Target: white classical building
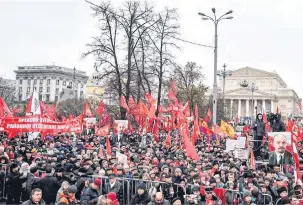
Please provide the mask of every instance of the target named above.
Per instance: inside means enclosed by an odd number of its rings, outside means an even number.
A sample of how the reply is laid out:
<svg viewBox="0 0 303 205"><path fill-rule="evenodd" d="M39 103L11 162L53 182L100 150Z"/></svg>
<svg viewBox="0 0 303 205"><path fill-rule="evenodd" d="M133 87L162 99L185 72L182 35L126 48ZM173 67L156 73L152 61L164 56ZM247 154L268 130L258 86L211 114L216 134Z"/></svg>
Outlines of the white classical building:
<svg viewBox="0 0 303 205"><path fill-rule="evenodd" d="M244 67L233 71L231 76L227 76L225 80L225 100L226 104L230 105L230 110L231 116L236 116L240 119L247 117L254 116L256 111L258 112L276 112L277 106L283 117L293 116L302 117L302 112L299 105L300 105L301 100L293 89L287 88L286 84L280 76L275 72L269 72L248 67ZM223 78L220 76L219 82L219 86L222 92L223 86ZM248 87L243 87L239 84L244 81L248 82ZM255 85L256 89L252 92L251 85ZM256 106L258 110L254 110Z"/></svg>
<svg viewBox="0 0 303 205"><path fill-rule="evenodd" d="M65 88L69 88L74 90L77 94L78 98L83 97L85 93L85 86L89 76L86 76L86 72L68 68L58 66L54 65L47 65L45 66L19 66L17 70L13 71L16 73L16 87L17 91L16 93L16 97L18 101L24 101L28 100L34 90L38 92L40 100L48 102L55 102L59 100L60 92Z"/></svg>

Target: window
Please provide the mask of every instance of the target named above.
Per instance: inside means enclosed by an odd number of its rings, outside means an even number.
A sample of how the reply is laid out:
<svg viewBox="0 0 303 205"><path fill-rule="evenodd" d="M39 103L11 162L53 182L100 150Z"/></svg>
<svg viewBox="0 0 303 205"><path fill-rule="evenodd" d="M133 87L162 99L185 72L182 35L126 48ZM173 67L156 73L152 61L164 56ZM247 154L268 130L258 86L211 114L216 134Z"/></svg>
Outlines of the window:
<svg viewBox="0 0 303 205"><path fill-rule="evenodd" d="M83 96L83 91L80 91L80 96Z"/></svg>
<svg viewBox="0 0 303 205"><path fill-rule="evenodd" d="M40 93L44 90L43 89L42 87L39 87L39 91Z"/></svg>
<svg viewBox="0 0 303 205"><path fill-rule="evenodd" d="M42 100L42 95L39 95L39 100L43 101Z"/></svg>
<svg viewBox="0 0 303 205"><path fill-rule="evenodd" d="M27 87L27 92L30 92L30 87Z"/></svg>
<svg viewBox="0 0 303 205"><path fill-rule="evenodd" d="M34 85L38 84L37 83L37 79L34 79Z"/></svg>
<svg viewBox="0 0 303 205"><path fill-rule="evenodd" d="M56 85L59 85L59 80L56 80Z"/></svg>
<svg viewBox="0 0 303 205"><path fill-rule="evenodd" d="M48 93L46 96L46 101L49 101L50 99L50 95Z"/></svg>
<svg viewBox="0 0 303 205"><path fill-rule="evenodd" d="M63 81L63 86L66 86L66 81Z"/></svg>
<svg viewBox="0 0 303 205"><path fill-rule="evenodd" d="M59 92L59 88L56 88L56 89L55 93L58 94Z"/></svg>
<svg viewBox="0 0 303 205"><path fill-rule="evenodd" d="M47 87L47 91L49 94L50 90L50 87Z"/></svg>
<svg viewBox="0 0 303 205"><path fill-rule="evenodd" d="M34 87L34 91L36 91L36 87Z"/></svg>
<svg viewBox="0 0 303 205"><path fill-rule="evenodd" d="M83 88L83 84L81 82L81 88Z"/></svg>
<svg viewBox="0 0 303 205"><path fill-rule="evenodd" d="M32 84L31 83L31 79L26 80L28 81L28 85Z"/></svg>
<svg viewBox="0 0 303 205"><path fill-rule="evenodd" d="M20 79L19 82L21 85L23 83L23 79Z"/></svg>
<svg viewBox="0 0 303 205"><path fill-rule="evenodd" d="M22 87L19 87L19 91L21 94L22 90Z"/></svg>
<svg viewBox="0 0 303 205"><path fill-rule="evenodd" d="M40 85L44 84L43 83L43 79L40 80Z"/></svg>
<svg viewBox="0 0 303 205"><path fill-rule="evenodd" d="M19 101L22 101L22 95L19 95Z"/></svg>
<svg viewBox="0 0 303 205"><path fill-rule="evenodd" d="M50 82L50 79L47 79L47 83L49 86Z"/></svg>
<svg viewBox="0 0 303 205"><path fill-rule="evenodd" d="M58 96L55 96L55 100L57 103L58 99Z"/></svg>

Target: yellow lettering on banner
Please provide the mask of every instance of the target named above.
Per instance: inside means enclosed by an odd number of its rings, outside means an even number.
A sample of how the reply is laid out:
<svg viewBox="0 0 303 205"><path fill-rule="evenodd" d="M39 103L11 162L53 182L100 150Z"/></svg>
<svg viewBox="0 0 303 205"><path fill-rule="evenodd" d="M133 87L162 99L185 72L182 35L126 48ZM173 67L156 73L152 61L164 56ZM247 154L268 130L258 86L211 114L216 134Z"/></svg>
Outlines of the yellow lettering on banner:
<svg viewBox="0 0 303 205"><path fill-rule="evenodd" d="M32 124L7 124L7 128L18 129L31 129L32 125L31 127Z"/></svg>

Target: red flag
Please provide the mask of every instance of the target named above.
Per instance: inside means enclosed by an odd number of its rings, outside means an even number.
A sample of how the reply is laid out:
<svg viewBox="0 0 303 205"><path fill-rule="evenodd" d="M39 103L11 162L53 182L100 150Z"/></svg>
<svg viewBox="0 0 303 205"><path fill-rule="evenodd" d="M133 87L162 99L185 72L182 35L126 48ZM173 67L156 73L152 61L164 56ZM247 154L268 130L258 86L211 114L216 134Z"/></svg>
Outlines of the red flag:
<svg viewBox="0 0 303 205"><path fill-rule="evenodd" d="M175 81L172 81L171 83L171 87L174 94L175 95L177 95L177 87Z"/></svg>
<svg viewBox="0 0 303 205"><path fill-rule="evenodd" d="M212 113L209 107L208 110L207 115L210 120L212 117Z"/></svg>
<svg viewBox="0 0 303 205"><path fill-rule="evenodd" d="M31 106L33 98L33 97L32 95L27 103L25 112L27 113L31 113Z"/></svg>
<svg viewBox="0 0 303 205"><path fill-rule="evenodd" d="M104 156L103 152L103 148L99 148L99 157L102 159Z"/></svg>
<svg viewBox="0 0 303 205"><path fill-rule="evenodd" d="M177 102L178 101L173 91L171 90L169 90L168 93L168 99L174 102Z"/></svg>
<svg viewBox="0 0 303 205"><path fill-rule="evenodd" d="M265 123L269 122L267 120L267 116L263 111L263 122Z"/></svg>
<svg viewBox="0 0 303 205"><path fill-rule="evenodd" d="M69 114L68 119L68 120L72 120L73 118L72 114Z"/></svg>
<svg viewBox="0 0 303 205"><path fill-rule="evenodd" d="M199 160L199 157L194 146L190 141L186 132L187 131L183 132L184 143L186 150L187 156L194 160Z"/></svg>
<svg viewBox="0 0 303 205"><path fill-rule="evenodd" d="M84 111L83 112L85 113L82 113L86 116L90 116L88 117L92 116L92 112L89 105L87 101L86 101L84 105Z"/></svg>
<svg viewBox="0 0 303 205"><path fill-rule="evenodd" d="M106 108L106 107L102 100L101 100L96 110L96 113L101 117L104 112L105 112Z"/></svg>
<svg viewBox="0 0 303 205"><path fill-rule="evenodd" d="M254 170L256 169L256 166L254 156L253 150L251 148L250 153L250 168Z"/></svg>
<svg viewBox="0 0 303 205"><path fill-rule="evenodd" d="M3 116L12 117L13 115L13 114L9 109L7 105L4 100L0 97L0 117L5 117Z"/></svg>
<svg viewBox="0 0 303 205"><path fill-rule="evenodd" d="M128 102L128 103L129 110L133 110L131 109L137 105L134 99L132 99L134 98L130 96Z"/></svg>
<svg viewBox="0 0 303 205"><path fill-rule="evenodd" d="M111 156L111 147L109 137L108 135L106 138L106 152L107 156Z"/></svg>
<svg viewBox="0 0 303 205"><path fill-rule="evenodd" d="M166 142L166 146L167 144L170 148L171 146L171 137L169 133L165 141Z"/></svg>
<svg viewBox="0 0 303 205"><path fill-rule="evenodd" d="M107 136L109 134L111 125L109 124L101 128L98 128L96 131L96 135L99 136Z"/></svg>
<svg viewBox="0 0 303 205"><path fill-rule="evenodd" d="M125 109L128 111L126 112L129 112L129 108L127 104L124 96L121 96L120 99L120 106Z"/></svg>

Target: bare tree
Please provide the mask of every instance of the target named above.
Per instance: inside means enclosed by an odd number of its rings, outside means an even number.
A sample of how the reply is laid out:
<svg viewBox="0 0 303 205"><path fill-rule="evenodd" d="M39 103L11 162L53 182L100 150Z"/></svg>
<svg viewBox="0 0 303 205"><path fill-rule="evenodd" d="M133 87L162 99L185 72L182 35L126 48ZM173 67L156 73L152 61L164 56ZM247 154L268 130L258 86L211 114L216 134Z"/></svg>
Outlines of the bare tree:
<svg viewBox="0 0 303 205"><path fill-rule="evenodd" d="M159 13L157 17L157 22L152 28L152 32L148 32L151 41L153 45L153 53L152 58L153 56L154 65L153 70L157 78L158 89L157 90L157 104L159 105L161 101L162 93L162 87L164 76L169 67L169 66L173 65L174 57L172 54L172 49L175 48L180 49L174 42L175 38L179 33L178 32L179 27L178 22L178 17L176 9L170 9L166 8L166 9L163 13ZM158 109L157 112L158 114Z"/></svg>
<svg viewBox="0 0 303 205"><path fill-rule="evenodd" d="M208 88L208 87L203 84L205 77L202 72L202 67L197 65L195 62L187 62L187 63L184 67L178 66L175 67L172 74L173 78L175 81L178 88L178 96L177 94L178 99L184 102L189 101L191 106L191 110L193 110L195 105L196 104L197 104L200 112L198 113L203 113L208 110L206 109L205 111L204 105L208 103L206 99L205 94Z"/></svg>
<svg viewBox="0 0 303 205"><path fill-rule="evenodd" d="M16 97L16 88L13 80L6 79L0 78L0 96L6 103L9 107L17 100Z"/></svg>
<svg viewBox="0 0 303 205"><path fill-rule="evenodd" d="M129 1L124 4L122 8L118 10L114 10L109 3L101 3L99 6L87 1L90 4L96 18L98 18L101 32L99 36L93 38L93 42L87 45L89 51L82 56L94 55L96 58L96 68L100 68L100 79L103 80L110 92L114 91L117 95L117 100L124 95L127 101L132 94L132 86L136 84L137 78L135 77L142 73L136 71L133 60L134 58L134 53L140 41L141 37L149 28L155 24L153 17L153 8L145 3L143 7L138 1ZM124 108L120 107L121 118L125 120L126 112ZM119 59L119 56L126 56L123 58Z"/></svg>
<svg viewBox="0 0 303 205"><path fill-rule="evenodd" d="M59 102L56 107L56 111L58 114L58 116L61 116L68 117L69 115L70 114L74 116L77 116L83 113L84 104L84 100L82 99L72 98L74 99L68 99L64 101Z"/></svg>

